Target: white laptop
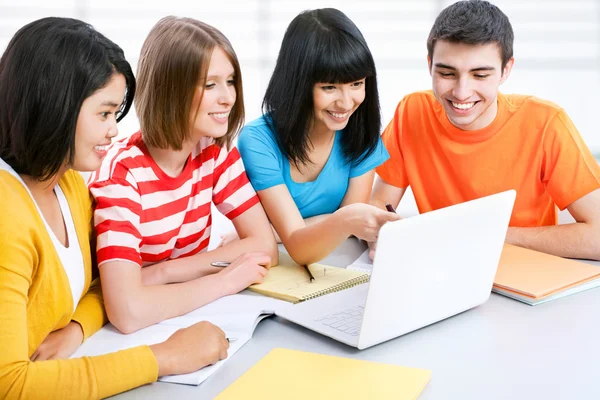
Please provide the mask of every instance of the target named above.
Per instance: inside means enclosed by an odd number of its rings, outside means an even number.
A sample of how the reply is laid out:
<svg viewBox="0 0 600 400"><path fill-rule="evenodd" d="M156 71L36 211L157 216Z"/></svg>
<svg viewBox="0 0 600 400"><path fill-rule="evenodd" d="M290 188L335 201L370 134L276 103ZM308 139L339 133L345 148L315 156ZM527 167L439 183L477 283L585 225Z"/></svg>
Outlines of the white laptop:
<svg viewBox="0 0 600 400"><path fill-rule="evenodd" d="M514 189L501 193L430 212L384 225L380 231L370 282L301 303L277 312L279 316L312 330L359 349L364 349L452 316L484 303L489 298L504 242L516 194Z"/></svg>

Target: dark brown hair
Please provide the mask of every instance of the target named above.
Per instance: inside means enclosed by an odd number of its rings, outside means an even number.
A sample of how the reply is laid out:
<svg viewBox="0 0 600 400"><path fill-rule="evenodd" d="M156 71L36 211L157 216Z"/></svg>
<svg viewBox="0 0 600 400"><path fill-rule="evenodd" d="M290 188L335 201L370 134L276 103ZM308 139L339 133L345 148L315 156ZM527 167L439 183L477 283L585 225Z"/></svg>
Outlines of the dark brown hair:
<svg viewBox="0 0 600 400"><path fill-rule="evenodd" d="M444 9L435 20L427 41L428 58L433 61L433 54L435 45L438 40L443 40L453 43L462 43L470 45L496 43L501 50L502 66L502 72L508 61L513 57L514 33L508 17L496 6L486 1L480 0L458 1Z"/></svg>
<svg viewBox="0 0 600 400"><path fill-rule="evenodd" d="M231 143L243 125L244 117L242 82L239 62L230 42L220 31L209 25L194 19L169 16L162 19L154 26L143 44L138 65L137 78L137 93L135 105L145 143L151 146L164 149L180 150L184 141L190 136L190 116L192 103L197 87L205 82L212 54L215 48L223 49L234 69L236 100L229 115L228 130L224 136L214 140L218 145L230 147Z"/></svg>

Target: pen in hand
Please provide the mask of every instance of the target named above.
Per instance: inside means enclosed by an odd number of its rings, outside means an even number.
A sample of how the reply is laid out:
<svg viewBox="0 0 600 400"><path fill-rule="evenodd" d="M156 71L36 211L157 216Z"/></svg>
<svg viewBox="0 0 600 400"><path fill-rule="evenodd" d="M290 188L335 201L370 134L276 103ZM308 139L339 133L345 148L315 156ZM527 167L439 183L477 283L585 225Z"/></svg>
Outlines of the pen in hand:
<svg viewBox="0 0 600 400"><path fill-rule="evenodd" d="M226 261L213 261L215 262L211 262L211 266L216 267L220 267L224 268L230 265L230 262Z"/></svg>
<svg viewBox="0 0 600 400"><path fill-rule="evenodd" d="M224 261L213 261L215 262L211 262L211 266L224 268L230 265L230 262ZM315 279L307 265L304 265L304 267L307 272L309 276L310 282L312 283ZM326 274L326 270L325 269L324 274L325 275Z"/></svg>
<svg viewBox="0 0 600 400"><path fill-rule="evenodd" d="M396 212L392 206L390 205L392 204L386 203L385 206L387 211L391 212L392 213L396 213Z"/></svg>
<svg viewBox="0 0 600 400"><path fill-rule="evenodd" d="M215 261L210 263L210 265L214 267L219 267L223 268L227 267L232 263L228 261ZM258 264L264 267L266 267L266 265L260 264Z"/></svg>
<svg viewBox="0 0 600 400"><path fill-rule="evenodd" d="M304 265L304 267L307 272L309 276L310 283L312 283L315 279L315 278L312 274L308 266L309 265Z"/></svg>

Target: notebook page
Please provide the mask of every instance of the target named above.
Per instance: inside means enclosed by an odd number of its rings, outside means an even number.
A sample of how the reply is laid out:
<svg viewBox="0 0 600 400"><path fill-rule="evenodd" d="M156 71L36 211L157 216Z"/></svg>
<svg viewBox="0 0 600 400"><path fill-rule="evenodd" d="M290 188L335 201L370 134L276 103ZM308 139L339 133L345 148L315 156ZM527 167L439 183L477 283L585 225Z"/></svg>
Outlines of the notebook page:
<svg viewBox="0 0 600 400"><path fill-rule="evenodd" d="M263 283L256 285L252 285L249 289L258 293L293 302L297 302L322 294L332 291L336 288L340 289L351 282L361 280L366 282L368 277L363 272L353 271L342 268L335 267L318 264L310 264L308 267L315 279L311 282L308 274L305 268L293 262L287 254L281 253L279 257L279 265L271 268Z"/></svg>
<svg viewBox="0 0 600 400"><path fill-rule="evenodd" d="M165 341L178 329L189 326L200 321L208 321L222 328L229 338L237 338L230 345L227 358L213 365L188 374L159 377L159 381L192 385L197 385L201 383L217 370L246 343L249 341L258 322L273 313L275 309L280 309L291 304L285 302L248 293L242 293L221 298L207 305L182 316L170 319L142 329L131 334L123 334L110 324L106 325L84 342L71 358L101 355L142 345L150 345Z"/></svg>
<svg viewBox="0 0 600 400"><path fill-rule="evenodd" d="M78 358L86 356L96 356L126 349L142 345L149 345L159 343L168 339L180 327L173 325L168 325L156 324L127 335L123 334L112 325L106 325L84 342L70 358ZM243 346L252 336L241 332L225 332L230 337L236 337L237 340L231 343L228 352L228 357L213 365L209 366L188 374L159 377L159 381L192 385L197 385L201 383L217 370Z"/></svg>
<svg viewBox="0 0 600 400"><path fill-rule="evenodd" d="M369 249L367 249L351 264L346 268L349 270L353 270L358 271L365 272L371 275L373 267L373 262L369 255Z"/></svg>
<svg viewBox="0 0 600 400"><path fill-rule="evenodd" d="M229 330L240 331L251 334L253 331L257 317L262 314L273 314L277 311L285 307L290 307L289 303L284 301L257 295L248 291L245 291L240 293L220 298L206 305L181 316L165 320L160 324L177 325L175 326L186 327L200 321L207 320L219 326L224 330L231 329Z"/></svg>

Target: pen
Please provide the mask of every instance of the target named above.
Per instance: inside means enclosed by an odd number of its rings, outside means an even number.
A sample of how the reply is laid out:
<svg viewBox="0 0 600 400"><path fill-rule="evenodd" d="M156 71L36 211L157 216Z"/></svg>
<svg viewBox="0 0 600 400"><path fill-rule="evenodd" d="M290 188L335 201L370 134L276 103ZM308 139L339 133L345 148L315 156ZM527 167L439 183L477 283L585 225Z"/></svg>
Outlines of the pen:
<svg viewBox="0 0 600 400"><path fill-rule="evenodd" d="M213 261L215 262L211 262L211 266L216 267L223 267L223 268L228 266L232 263L231 262L225 261ZM266 266L262 264L258 264L260 265L264 267Z"/></svg>
<svg viewBox="0 0 600 400"><path fill-rule="evenodd" d="M236 341L239 339L236 337L228 337L225 339L229 342L227 343L231 343Z"/></svg>
<svg viewBox="0 0 600 400"><path fill-rule="evenodd" d="M309 276L310 282L312 283L315 279L310 270L308 266L309 265L304 265L304 267L307 272Z"/></svg>
<svg viewBox="0 0 600 400"><path fill-rule="evenodd" d="M211 262L211 266L216 267L226 267L230 265L230 262L226 261L213 261L215 262Z"/></svg>
<svg viewBox="0 0 600 400"><path fill-rule="evenodd" d="M390 205L392 204L386 203L385 206L387 211L394 213L396 213L396 212L392 206Z"/></svg>

